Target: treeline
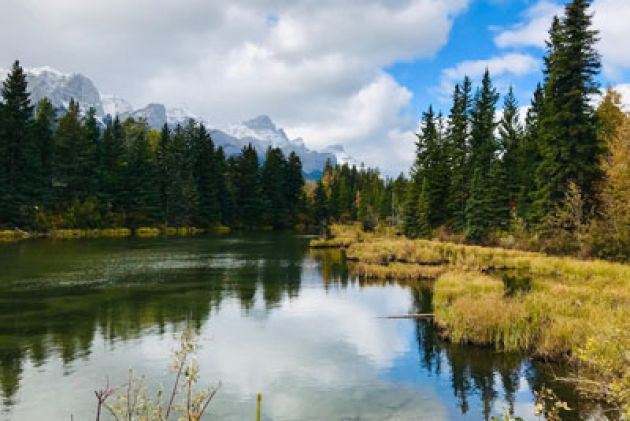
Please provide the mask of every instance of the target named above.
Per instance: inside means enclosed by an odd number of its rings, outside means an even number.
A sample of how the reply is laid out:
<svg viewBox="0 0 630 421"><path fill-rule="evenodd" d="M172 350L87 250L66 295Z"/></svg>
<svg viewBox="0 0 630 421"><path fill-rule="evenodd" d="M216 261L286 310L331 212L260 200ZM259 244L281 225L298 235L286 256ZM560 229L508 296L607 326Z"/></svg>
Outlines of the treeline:
<svg viewBox="0 0 630 421"><path fill-rule="evenodd" d="M311 223L313 219L306 199L300 158L292 152L287 158L280 149L269 148L262 164L254 148L250 145L244 148L239 156L226 157L222 147L216 147L204 125L191 121L187 124L170 129L165 125L161 132L149 128L146 121L129 119L123 122L116 118L106 122L105 127L97 120L94 108L82 114L78 103L71 101L61 117L50 102L45 98L34 108L30 101L24 72L17 61L3 84L0 106L0 226L42 231L57 228L133 227L162 225L208 227L222 225L241 228L272 227L278 229Z"/></svg>
<svg viewBox="0 0 630 421"><path fill-rule="evenodd" d="M500 98L487 70L474 94L470 79L466 78L455 86L448 116L436 115L431 107L423 115L421 132L418 136L416 156L405 198L403 232L410 237L429 237L444 231L473 243L520 242L517 246L551 251L617 257L630 255L630 209L622 204L630 202L630 191L621 187L619 169L621 153L628 155L628 140L618 140L627 117L619 109L619 98L610 91L597 111L592 104L592 96L600 93L596 77L600 70L600 57L595 48L598 33L593 30L587 0L573 0L565 6L564 16L553 19L544 60L544 80L537 87L522 125L519 107L511 88L503 98L501 118L497 121L497 104ZM615 233L614 238L601 239L593 227L603 225ZM611 228L612 219L621 224ZM610 183L618 183L615 191ZM611 211L621 218L612 218Z"/></svg>
<svg viewBox="0 0 630 421"><path fill-rule="evenodd" d="M407 181L402 175L395 179L383 177L378 170L363 167L359 168L347 164L332 166L329 161L324 168L322 177L317 184L312 195L312 212L317 221L333 220L337 222L346 223L354 221L360 221L366 230L372 230L380 223L397 224L397 220L404 197Z"/></svg>

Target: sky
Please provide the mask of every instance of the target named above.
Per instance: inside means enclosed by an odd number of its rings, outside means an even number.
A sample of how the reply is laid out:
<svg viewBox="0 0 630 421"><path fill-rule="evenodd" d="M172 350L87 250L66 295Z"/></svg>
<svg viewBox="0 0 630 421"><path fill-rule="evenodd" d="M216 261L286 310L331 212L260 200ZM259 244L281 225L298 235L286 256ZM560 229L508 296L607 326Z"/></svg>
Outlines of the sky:
<svg viewBox="0 0 630 421"><path fill-rule="evenodd" d="M467 74L477 81L487 66L502 94L512 85L522 106L528 105L534 85L541 79L541 64L545 37L553 15L562 11L563 0L266 0L107 0L3 0L0 22L0 67L7 67L17 58L27 67L50 66L65 72L80 72L91 78L102 92L121 96L139 108L152 101L188 109L217 128L266 113L292 137L303 137L308 147L318 149L340 143L353 158L392 174L407 169L412 161L419 116L430 104L446 113L453 85ZM593 0L594 24L600 31L603 68L600 81L630 95L630 0Z"/></svg>

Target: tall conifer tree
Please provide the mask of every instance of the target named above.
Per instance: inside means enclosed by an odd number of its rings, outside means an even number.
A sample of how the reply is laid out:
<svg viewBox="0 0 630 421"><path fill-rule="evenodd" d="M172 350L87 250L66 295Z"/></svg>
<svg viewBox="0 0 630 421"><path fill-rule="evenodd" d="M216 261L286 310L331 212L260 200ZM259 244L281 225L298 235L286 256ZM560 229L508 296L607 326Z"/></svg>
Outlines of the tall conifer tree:
<svg viewBox="0 0 630 421"><path fill-rule="evenodd" d="M600 70L600 58L595 48L597 40L597 31L592 28L592 16L588 13L589 0L573 0L565 6L565 13L562 19L555 18L551 28L545 60L545 94L543 110L540 120L540 136L539 147L542 159L537 172L537 186L536 205L537 217L541 220L552 214L564 199L568 184L573 181L581 192L587 207L592 208L595 202L595 187L601 177L600 158L602 151L596 135L596 117L589 100L591 95L599 92L599 87L595 78Z"/></svg>

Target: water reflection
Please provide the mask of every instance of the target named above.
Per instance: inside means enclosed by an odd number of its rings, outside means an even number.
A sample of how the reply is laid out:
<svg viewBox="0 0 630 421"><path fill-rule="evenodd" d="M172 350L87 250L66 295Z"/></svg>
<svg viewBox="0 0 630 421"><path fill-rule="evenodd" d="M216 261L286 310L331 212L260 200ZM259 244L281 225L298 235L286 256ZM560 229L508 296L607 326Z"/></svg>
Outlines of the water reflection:
<svg viewBox="0 0 630 421"><path fill-rule="evenodd" d="M167 367L176 332L191 324L205 341L199 356L206 378L221 378L225 385L212 411L220 419L242 419L248 416L256 392L265 392L264 414L269 419L477 419L499 414L504 408L523 416L531 415L532 389L551 382L549 369L517 355L473 347L461 347L441 340L433 325L425 320L383 320L379 316L412 312L431 312L432 298L430 285L407 285L363 283L352 278L341 253L328 250L307 255L305 240L288 235L271 234L218 239L84 241L80 242L29 242L0 248L0 380L3 414L8 419L31 419L55 413L62 419L71 408L78 420L91 414L91 391L107 375L123 374L130 365L158 381L168 382ZM578 404L570 389L561 389L560 396ZM35 398L43 403L32 405Z"/></svg>

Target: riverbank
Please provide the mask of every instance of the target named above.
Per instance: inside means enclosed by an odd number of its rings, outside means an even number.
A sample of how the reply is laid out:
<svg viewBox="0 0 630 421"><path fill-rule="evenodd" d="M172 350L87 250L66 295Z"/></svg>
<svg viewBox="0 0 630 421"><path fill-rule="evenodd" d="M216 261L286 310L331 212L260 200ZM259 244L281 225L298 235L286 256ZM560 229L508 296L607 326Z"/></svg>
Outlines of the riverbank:
<svg viewBox="0 0 630 421"><path fill-rule="evenodd" d="M35 238L77 239L82 238L124 238L134 236L142 238L149 238L163 236L192 236L206 233L215 234L226 234L230 233L231 229L225 226L217 226L204 229L196 227L139 227L134 229L122 227L114 228L90 229L77 229L71 228L55 229L45 232L29 232L18 229L10 229L0 230L0 242L12 242Z"/></svg>
<svg viewBox="0 0 630 421"><path fill-rule="evenodd" d="M387 231L366 234L353 226L333 226L331 239L314 241L311 245L316 248L343 247L352 271L361 278L434 280L434 305L435 321L445 337L455 342L494 346L499 350L527 352L538 358L567 361L580 367L579 376L571 380L586 394L604 399L630 413L630 266L598 260L581 260L507 249L482 247L423 240L409 240Z"/></svg>

